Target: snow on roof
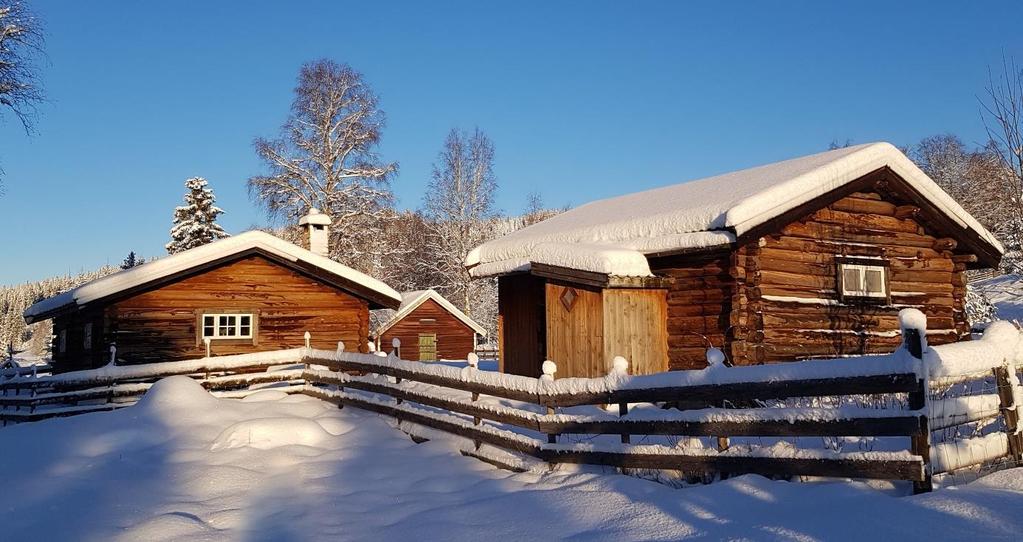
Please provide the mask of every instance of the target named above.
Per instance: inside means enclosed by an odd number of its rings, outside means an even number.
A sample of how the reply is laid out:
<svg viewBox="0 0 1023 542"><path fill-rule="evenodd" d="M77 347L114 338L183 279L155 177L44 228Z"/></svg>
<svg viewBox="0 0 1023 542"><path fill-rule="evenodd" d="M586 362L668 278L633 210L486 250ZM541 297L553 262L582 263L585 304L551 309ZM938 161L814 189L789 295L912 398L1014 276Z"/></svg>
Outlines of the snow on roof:
<svg viewBox="0 0 1023 542"><path fill-rule="evenodd" d="M39 301L25 310L24 317L28 323L46 318L53 312L72 305L80 306L165 277L251 249L259 249L291 262L305 262L340 278L391 299L397 304L401 299L400 294L382 282L339 263L261 231L254 230L220 240L91 281L67 292Z"/></svg>
<svg viewBox="0 0 1023 542"><path fill-rule="evenodd" d="M487 331L433 289L406 292L401 294L402 302L396 313L385 323L376 330L376 337L382 336L386 331L428 300L433 300L454 316L480 335L487 336Z"/></svg>
<svg viewBox="0 0 1023 542"><path fill-rule="evenodd" d="M642 255L686 248L708 248L732 243L738 237L770 219L885 166L890 168L931 203L962 227L971 229L999 251L1004 251L999 241L893 145L881 142L849 147L683 183L588 203L480 246L470 252L465 261L473 276L481 277L527 268L540 245L548 243L598 245L613 249L631 249ZM586 270L588 255L563 256L562 261L568 267ZM627 273L628 269L611 268L611 274Z"/></svg>

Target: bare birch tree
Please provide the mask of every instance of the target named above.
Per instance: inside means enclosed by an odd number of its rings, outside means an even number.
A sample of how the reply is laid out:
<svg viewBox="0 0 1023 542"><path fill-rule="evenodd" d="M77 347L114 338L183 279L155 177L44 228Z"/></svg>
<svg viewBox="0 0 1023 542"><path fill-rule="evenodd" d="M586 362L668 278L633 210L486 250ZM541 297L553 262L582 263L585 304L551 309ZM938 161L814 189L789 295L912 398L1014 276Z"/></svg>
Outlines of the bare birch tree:
<svg viewBox="0 0 1023 542"><path fill-rule="evenodd" d="M295 222L313 206L331 215L334 222L331 231L331 257L365 272L376 273L386 248L380 235L384 222L394 217L392 193L389 184L390 176L397 171L397 164L382 162L376 152L385 122L385 115L378 107L378 99L360 74L347 65L324 59L302 65L290 114L277 139L256 138L254 142L256 152L269 169L269 174L253 176L248 181L250 197L265 207L271 219Z"/></svg>
<svg viewBox="0 0 1023 542"><path fill-rule="evenodd" d="M36 72L36 67L33 61L42 51L43 38L39 21L28 9L23 2L16 0L0 0L0 105L14 113L27 133L34 132L35 106L44 98Z"/></svg>
<svg viewBox="0 0 1023 542"><path fill-rule="evenodd" d="M1003 221L1002 238L1007 250L1003 266L1010 272L1023 274L1023 69L1018 68L1013 58L1003 58L1001 72L997 76L989 69L989 78L985 97L981 99L982 117L994 150L1008 173L1004 178L1004 185L1001 194L1008 204L1008 211Z"/></svg>
<svg viewBox="0 0 1023 542"><path fill-rule="evenodd" d="M455 129L450 130L436 162L424 201L424 213L430 228L428 239L434 275L442 282L436 288L465 312L487 325L486 321L493 319L488 313L496 310L496 287L491 280L473 280L463 265L464 259L470 250L490 239L493 235L494 199L497 183L493 168L494 147L487 135L477 128L471 133Z"/></svg>

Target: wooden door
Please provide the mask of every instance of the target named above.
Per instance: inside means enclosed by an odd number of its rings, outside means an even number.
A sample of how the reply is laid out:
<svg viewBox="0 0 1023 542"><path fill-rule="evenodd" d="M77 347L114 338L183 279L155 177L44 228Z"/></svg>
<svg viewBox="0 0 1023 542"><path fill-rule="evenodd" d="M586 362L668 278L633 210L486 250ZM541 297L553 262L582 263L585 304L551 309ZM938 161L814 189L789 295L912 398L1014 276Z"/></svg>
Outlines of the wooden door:
<svg viewBox="0 0 1023 542"><path fill-rule="evenodd" d="M418 338L419 356L420 361L437 361L437 337L435 333L430 334L419 334Z"/></svg>

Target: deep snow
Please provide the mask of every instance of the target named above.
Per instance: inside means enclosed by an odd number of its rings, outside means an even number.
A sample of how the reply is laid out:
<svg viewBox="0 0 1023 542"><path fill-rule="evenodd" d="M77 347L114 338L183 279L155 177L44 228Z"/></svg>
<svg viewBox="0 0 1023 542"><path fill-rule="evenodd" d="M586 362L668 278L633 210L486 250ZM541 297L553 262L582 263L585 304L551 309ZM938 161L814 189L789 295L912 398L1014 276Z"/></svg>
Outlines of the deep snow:
<svg viewBox="0 0 1023 542"><path fill-rule="evenodd" d="M138 405L118 411L0 428L0 449L4 452L2 540L295 540L316 539L525 540L530 539L653 540L745 538L757 540L1016 539L1023 528L1023 469L1000 472L968 485L915 497L901 497L855 482L790 483L748 475L710 485L678 489L592 467L513 474L457 454L454 442L441 439L416 445L384 417L350 408L341 410L315 399L268 390L239 401L214 398L186 377L172 377L158 382Z"/></svg>

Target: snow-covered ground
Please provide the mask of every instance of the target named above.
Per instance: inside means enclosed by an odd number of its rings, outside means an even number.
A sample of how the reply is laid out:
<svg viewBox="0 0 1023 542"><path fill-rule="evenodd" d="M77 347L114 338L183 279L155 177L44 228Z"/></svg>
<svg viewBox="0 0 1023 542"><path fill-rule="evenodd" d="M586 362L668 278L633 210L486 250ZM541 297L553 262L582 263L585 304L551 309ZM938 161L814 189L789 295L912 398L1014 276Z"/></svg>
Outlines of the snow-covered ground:
<svg viewBox="0 0 1023 542"><path fill-rule="evenodd" d="M998 318L1006 320L1014 320L1023 322L1023 278L1018 275L1005 275L989 279L978 281L972 285L984 292L992 303L996 306Z"/></svg>
<svg viewBox="0 0 1023 542"><path fill-rule="evenodd" d="M611 540L746 539L750 540L1017 539L1023 530L1023 469L1002 471L965 486L913 497L902 497L855 482L790 483L746 475L715 484L678 489L592 467L514 474L457 454L455 443L441 439L416 445L384 417L351 408L340 410L315 399L268 390L240 400L215 399L187 377L172 377L159 382L138 405L118 411L0 428L3 498L0 540L297 540L316 539L523 540L546 539Z"/></svg>

